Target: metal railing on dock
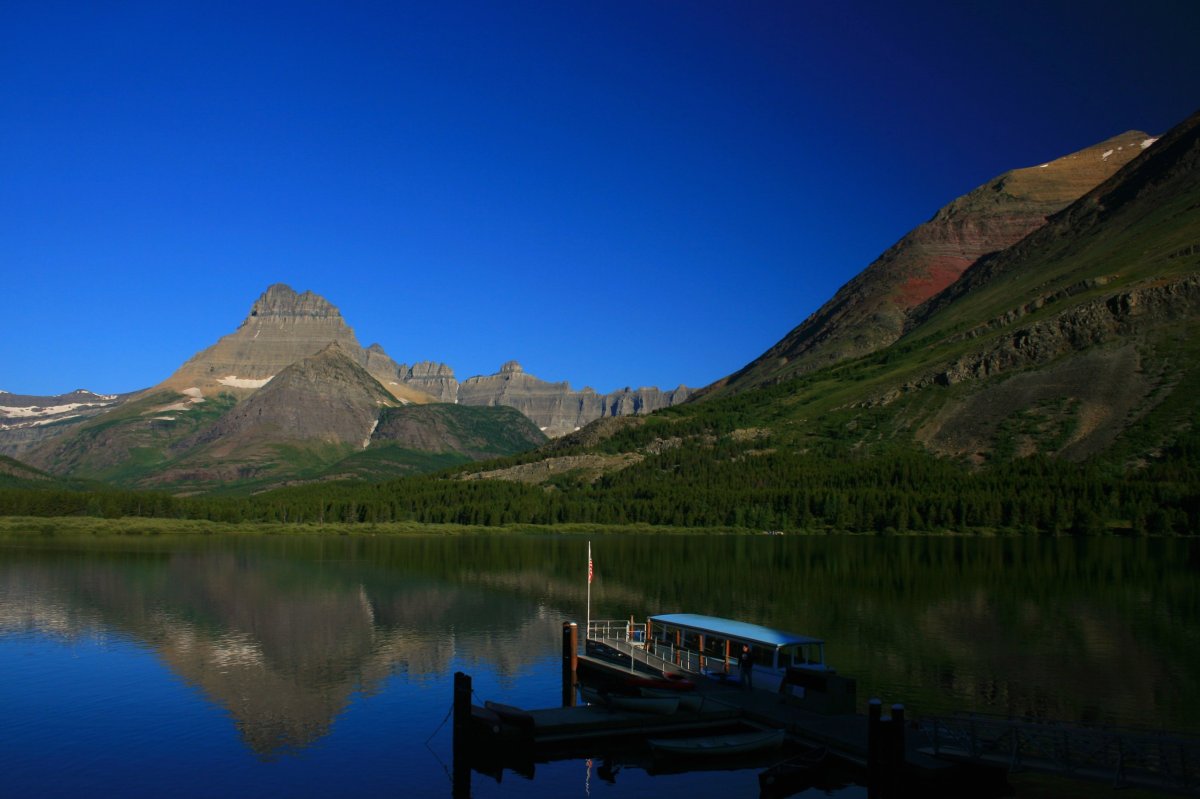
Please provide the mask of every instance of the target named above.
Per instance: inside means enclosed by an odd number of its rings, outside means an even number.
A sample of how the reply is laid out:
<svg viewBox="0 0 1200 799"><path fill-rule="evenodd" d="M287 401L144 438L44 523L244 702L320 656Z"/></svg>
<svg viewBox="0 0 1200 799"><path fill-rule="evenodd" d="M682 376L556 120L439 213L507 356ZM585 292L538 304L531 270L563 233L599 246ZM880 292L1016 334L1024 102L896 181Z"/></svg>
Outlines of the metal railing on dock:
<svg viewBox="0 0 1200 799"><path fill-rule="evenodd" d="M629 631L595 625L618 624L618 622L593 622L589 632L588 640L601 643L623 659L628 658L630 668L642 666L643 670L654 673L676 670L672 663L646 647L644 635L639 639L636 635L637 631L632 631L633 637L630 641ZM610 634L604 635L605 630Z"/></svg>
<svg viewBox="0 0 1200 799"><path fill-rule="evenodd" d="M587 637L594 640L626 642L636 647L644 647L646 642L647 625L626 620L591 620L588 625L586 633Z"/></svg>
<svg viewBox="0 0 1200 799"><path fill-rule="evenodd" d="M1059 722L1042 722L971 714L949 717L927 717L920 720L919 733L924 737L922 751L941 757L1003 766L1013 771L1034 770L1083 778L1109 780L1115 786L1133 786L1174 790L1193 793L1200 792L1200 739L1164 733L1073 725Z"/></svg>
<svg viewBox="0 0 1200 799"><path fill-rule="evenodd" d="M698 674L728 672L728 663L725 655L711 655L657 641L652 652L647 646L646 625L625 620L592 620L588 626L587 637L592 640L602 642L637 661L655 667L660 670L673 668Z"/></svg>

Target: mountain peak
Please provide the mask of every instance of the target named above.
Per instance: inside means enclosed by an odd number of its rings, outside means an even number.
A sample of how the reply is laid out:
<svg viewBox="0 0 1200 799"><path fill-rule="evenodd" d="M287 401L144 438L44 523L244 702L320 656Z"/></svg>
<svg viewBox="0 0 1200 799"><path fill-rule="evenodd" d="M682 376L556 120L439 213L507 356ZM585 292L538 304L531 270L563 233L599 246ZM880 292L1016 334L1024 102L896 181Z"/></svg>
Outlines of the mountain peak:
<svg viewBox="0 0 1200 799"><path fill-rule="evenodd" d="M1009 170L943 207L930 220L915 228L840 289L830 300L761 356L736 373L713 384L709 390L739 389L783 379L878 350L899 339L913 310L957 281L971 266L985 256L1009 248L1043 226L1053 216L1107 180L1145 151L1157 139L1141 131L1130 131L1040 165Z"/></svg>
<svg viewBox="0 0 1200 799"><path fill-rule="evenodd" d="M270 286L254 303L249 314L249 318L341 318L340 311L324 298L310 291L299 294L286 284L277 283Z"/></svg>
<svg viewBox="0 0 1200 799"><path fill-rule="evenodd" d="M341 352L362 367L398 398L413 402L427 402L432 399L417 390L401 385L398 365L377 344L368 349L362 348L338 309L324 298L310 291L298 293L285 283L272 284L254 303L248 315L235 331L191 358L160 386L180 390L195 388L205 394L232 393L242 398L262 387L291 364L336 344Z"/></svg>

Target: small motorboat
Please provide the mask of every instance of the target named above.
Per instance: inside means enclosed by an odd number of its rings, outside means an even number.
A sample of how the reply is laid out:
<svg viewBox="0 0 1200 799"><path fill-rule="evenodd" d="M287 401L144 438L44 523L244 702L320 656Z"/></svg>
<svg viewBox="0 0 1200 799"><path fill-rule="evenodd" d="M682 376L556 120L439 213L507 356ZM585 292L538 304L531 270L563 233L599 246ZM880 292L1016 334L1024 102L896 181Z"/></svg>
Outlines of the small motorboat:
<svg viewBox="0 0 1200 799"><path fill-rule="evenodd" d="M730 755L766 751L781 746L785 735L783 730L768 730L705 736L690 738L664 739L649 739L648 742L655 754L682 756L697 756Z"/></svg>

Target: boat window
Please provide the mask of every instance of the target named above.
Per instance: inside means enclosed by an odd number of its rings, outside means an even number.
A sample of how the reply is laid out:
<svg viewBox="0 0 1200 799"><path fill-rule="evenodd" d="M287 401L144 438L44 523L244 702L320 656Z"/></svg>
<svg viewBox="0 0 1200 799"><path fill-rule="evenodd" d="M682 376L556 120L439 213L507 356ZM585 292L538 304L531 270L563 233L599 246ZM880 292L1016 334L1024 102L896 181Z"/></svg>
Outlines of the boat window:
<svg viewBox="0 0 1200 799"><path fill-rule="evenodd" d="M726 639L717 637L709 634L705 639L704 654L714 657L724 657L726 652Z"/></svg>
<svg viewBox="0 0 1200 799"><path fill-rule="evenodd" d="M781 651L781 665L785 666L789 665L793 667L806 667L820 666L822 662L820 644L811 644L796 644L785 647Z"/></svg>
<svg viewBox="0 0 1200 799"><path fill-rule="evenodd" d="M780 662L796 667L807 666L809 662L804 645L794 645L785 648Z"/></svg>
<svg viewBox="0 0 1200 799"><path fill-rule="evenodd" d="M775 663L774 658L776 649L772 648L766 648L754 644L750 644L750 649L754 665L757 667L768 667L775 668ZM731 649L731 660L737 660L740 656L742 643L737 642L733 642Z"/></svg>

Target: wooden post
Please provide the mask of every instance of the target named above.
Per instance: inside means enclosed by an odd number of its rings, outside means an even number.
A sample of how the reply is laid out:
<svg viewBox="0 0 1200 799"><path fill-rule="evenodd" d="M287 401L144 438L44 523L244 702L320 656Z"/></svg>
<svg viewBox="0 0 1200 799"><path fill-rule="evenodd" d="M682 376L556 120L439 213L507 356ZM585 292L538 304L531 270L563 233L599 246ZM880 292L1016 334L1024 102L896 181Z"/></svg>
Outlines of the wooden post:
<svg viewBox="0 0 1200 799"><path fill-rule="evenodd" d="M471 787L469 742L470 736L472 684L471 677L463 672L456 672L454 676L453 701L453 781L452 794L454 799L469 799Z"/></svg>
<svg viewBox="0 0 1200 799"><path fill-rule="evenodd" d="M882 703L879 698L871 698L868 704L867 746L868 752L867 764L868 772L868 799L880 799L883 795L881 781L882 761L880 747L880 735L882 723Z"/></svg>
<svg viewBox="0 0 1200 799"><path fill-rule="evenodd" d="M577 622L563 622L562 653L562 698L564 707L574 707L576 703L576 691L577 671L578 629Z"/></svg>
<svg viewBox="0 0 1200 799"><path fill-rule="evenodd" d="M896 702L892 707L892 713L889 734L888 783L890 791L889 796L903 796L903 786L902 782L906 759L905 720L905 712L904 705Z"/></svg>

